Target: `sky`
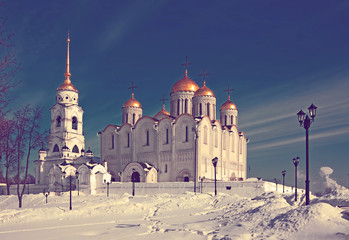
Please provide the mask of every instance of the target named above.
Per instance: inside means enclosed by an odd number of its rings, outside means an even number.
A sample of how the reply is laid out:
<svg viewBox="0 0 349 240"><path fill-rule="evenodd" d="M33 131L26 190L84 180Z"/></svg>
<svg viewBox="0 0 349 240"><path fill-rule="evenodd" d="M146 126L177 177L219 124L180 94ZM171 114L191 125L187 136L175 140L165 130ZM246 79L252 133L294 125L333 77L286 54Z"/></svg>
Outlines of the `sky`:
<svg viewBox="0 0 349 240"><path fill-rule="evenodd" d="M225 90L228 84L234 89L230 98L237 106L239 113L239 130L244 132L249 140L247 157L251 176L266 179L282 178L281 171L286 169L286 184L294 185L294 168L292 160L296 155L300 157L298 186L303 187L305 178L305 130L299 126L296 113L302 108L305 113L312 103L318 107L317 115L310 129L310 181L314 187L318 180L320 167L329 165L334 171L332 177L342 185L349 186L349 30L349 1L279 1L275 0L213 1L124 1L62 0L58 1L36 0L7 0L0 8L0 15L7 18L7 32L15 34L13 39L20 68L15 77L21 86L13 91L13 108L28 103L44 107L42 129L47 131L50 126L50 107L54 105L56 89L64 80L67 30L70 30L70 68L72 82L79 91L79 105L84 109L84 130L86 147L90 146L95 155L99 155L99 139L96 134L109 124L121 124L122 104L130 98L131 92L128 88L133 80L136 86L135 97L143 105L143 115L153 116L162 108L161 98L164 93L168 100L172 85L183 77L185 57L193 64L188 67L188 76L202 86L202 78L198 76L204 68L210 75L206 77L206 85L213 90L217 99L217 116L219 116L219 107L228 99ZM169 111L169 100L165 105Z"/></svg>

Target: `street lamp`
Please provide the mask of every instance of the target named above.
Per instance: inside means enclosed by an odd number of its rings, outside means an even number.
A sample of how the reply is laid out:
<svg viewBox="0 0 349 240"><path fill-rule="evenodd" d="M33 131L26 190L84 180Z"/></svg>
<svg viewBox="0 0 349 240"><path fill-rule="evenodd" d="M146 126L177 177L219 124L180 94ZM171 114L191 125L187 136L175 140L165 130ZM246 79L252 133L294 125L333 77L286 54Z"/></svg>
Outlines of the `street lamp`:
<svg viewBox="0 0 349 240"><path fill-rule="evenodd" d="M217 195L216 180L216 168L218 160L218 158L216 157L212 159L212 163L214 167L214 171L215 181L215 197Z"/></svg>
<svg viewBox="0 0 349 240"><path fill-rule="evenodd" d="M78 197L79 195L79 173L77 170L75 174L76 177L78 189Z"/></svg>
<svg viewBox="0 0 349 240"><path fill-rule="evenodd" d="M46 193L45 189L44 189L43 193L46 198L46 205L48 202L48 196L50 193L48 190Z"/></svg>
<svg viewBox="0 0 349 240"><path fill-rule="evenodd" d="M284 194L285 180L286 170L284 170L282 171L283 181L283 192Z"/></svg>
<svg viewBox="0 0 349 240"><path fill-rule="evenodd" d="M201 177L199 177L200 182L201 180L200 193L202 193L203 186L203 182L205 178L205 176Z"/></svg>
<svg viewBox="0 0 349 240"><path fill-rule="evenodd" d="M70 186L69 184L70 188L69 186L70 196L70 205L69 209L72 210L72 175L70 172L69 177L69 182ZM64 170L62 173L62 177L65 178L67 177L67 174Z"/></svg>
<svg viewBox="0 0 349 240"><path fill-rule="evenodd" d="M310 199L309 195L310 193L309 169L309 129L311 125L312 121L313 122L316 115L316 111L317 107L313 104L308 108L311 119L310 119L308 115L307 115L301 110L297 113L298 117L298 120L300 124L300 126L303 126L306 131L306 178L305 182L306 188L306 205L309 205ZM305 120L304 118L305 116Z"/></svg>
<svg viewBox="0 0 349 240"><path fill-rule="evenodd" d="M293 158L293 163L295 167L295 201L297 201L297 167L299 163L300 159L297 155L297 158Z"/></svg>
<svg viewBox="0 0 349 240"><path fill-rule="evenodd" d="M108 184L107 185L107 197L109 197L109 187L110 181L108 181L105 179L104 178L104 183Z"/></svg>
<svg viewBox="0 0 349 240"><path fill-rule="evenodd" d="M135 173L136 171L133 167L132 172L133 172L131 177L132 183L133 188L132 195L135 196L135 183L136 179L135 178Z"/></svg>

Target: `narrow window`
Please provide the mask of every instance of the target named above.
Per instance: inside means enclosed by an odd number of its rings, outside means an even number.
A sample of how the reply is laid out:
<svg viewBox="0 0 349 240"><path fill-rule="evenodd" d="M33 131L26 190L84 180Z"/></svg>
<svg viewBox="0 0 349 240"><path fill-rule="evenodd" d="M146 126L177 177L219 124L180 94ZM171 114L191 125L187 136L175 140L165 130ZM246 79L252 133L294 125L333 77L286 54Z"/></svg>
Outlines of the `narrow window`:
<svg viewBox="0 0 349 240"><path fill-rule="evenodd" d="M61 127L61 118L59 115L56 120L56 127Z"/></svg>
<svg viewBox="0 0 349 240"><path fill-rule="evenodd" d="M188 99L185 99L185 113L187 113L188 107Z"/></svg>
<svg viewBox="0 0 349 240"><path fill-rule="evenodd" d="M77 145L75 145L72 150L73 153L79 153L79 147L78 149Z"/></svg>
<svg viewBox="0 0 349 240"><path fill-rule="evenodd" d="M168 144L169 142L169 130L167 127L166 132L166 139L165 144Z"/></svg>
<svg viewBox="0 0 349 240"><path fill-rule="evenodd" d="M111 138L111 149L114 149L114 136L112 133Z"/></svg>
<svg viewBox="0 0 349 240"><path fill-rule="evenodd" d="M133 124L135 124L135 113L133 113Z"/></svg>
<svg viewBox="0 0 349 240"><path fill-rule="evenodd" d="M53 152L59 152L59 148L57 144L56 144L53 149Z"/></svg>
<svg viewBox="0 0 349 240"><path fill-rule="evenodd" d="M201 117L202 114L202 104L200 102L200 108L199 111Z"/></svg>
<svg viewBox="0 0 349 240"><path fill-rule="evenodd" d="M180 99L178 99L177 102L177 115L180 115Z"/></svg>
<svg viewBox="0 0 349 240"><path fill-rule="evenodd" d="M165 171L163 172L167 173L168 169L168 167L166 163L165 166Z"/></svg>
<svg viewBox="0 0 349 240"><path fill-rule="evenodd" d="M146 133L146 145L149 146L149 130L147 130Z"/></svg>
<svg viewBox="0 0 349 240"><path fill-rule="evenodd" d="M235 124L234 123L233 120L233 116L231 116L231 125Z"/></svg>
<svg viewBox="0 0 349 240"><path fill-rule="evenodd" d="M225 115L225 120L223 121L225 121L224 125L228 125L227 122L227 115Z"/></svg>
<svg viewBox="0 0 349 240"><path fill-rule="evenodd" d="M77 130L78 126L76 125L78 124L77 119L78 118L74 117L72 119L72 129Z"/></svg>
<svg viewBox="0 0 349 240"><path fill-rule="evenodd" d="M232 152L235 152L235 148L234 150L235 146L235 142L234 135L232 135Z"/></svg>
<svg viewBox="0 0 349 240"><path fill-rule="evenodd" d="M186 126L185 133L185 142L188 142L188 126Z"/></svg>
<svg viewBox="0 0 349 240"><path fill-rule="evenodd" d="M218 145L218 132L216 131L214 132L215 138L215 146L217 149Z"/></svg>
<svg viewBox="0 0 349 240"><path fill-rule="evenodd" d="M207 159L205 159L205 171L207 174Z"/></svg>
<svg viewBox="0 0 349 240"><path fill-rule="evenodd" d="M127 148L130 147L130 133L127 133Z"/></svg>
<svg viewBox="0 0 349 240"><path fill-rule="evenodd" d="M207 116L210 116L210 105L211 104L207 103Z"/></svg>
<svg viewBox="0 0 349 240"><path fill-rule="evenodd" d="M128 123L128 114L126 112L125 117L125 122Z"/></svg>

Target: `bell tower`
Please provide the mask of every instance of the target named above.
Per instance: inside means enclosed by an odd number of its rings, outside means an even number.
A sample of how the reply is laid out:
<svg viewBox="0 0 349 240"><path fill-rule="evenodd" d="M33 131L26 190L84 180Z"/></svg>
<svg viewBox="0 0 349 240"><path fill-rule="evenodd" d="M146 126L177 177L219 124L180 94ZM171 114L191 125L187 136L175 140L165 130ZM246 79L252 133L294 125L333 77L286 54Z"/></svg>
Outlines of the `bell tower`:
<svg viewBox="0 0 349 240"><path fill-rule="evenodd" d="M51 107L51 124L48 145L47 157L63 158L73 159L82 155L84 151L85 145L83 131L83 110L78 104L79 96L78 91L71 82L70 64L69 59L69 47L70 41L69 34L68 32L67 43L67 53L65 79L63 83L56 89L56 104ZM65 154L63 157L63 149Z"/></svg>

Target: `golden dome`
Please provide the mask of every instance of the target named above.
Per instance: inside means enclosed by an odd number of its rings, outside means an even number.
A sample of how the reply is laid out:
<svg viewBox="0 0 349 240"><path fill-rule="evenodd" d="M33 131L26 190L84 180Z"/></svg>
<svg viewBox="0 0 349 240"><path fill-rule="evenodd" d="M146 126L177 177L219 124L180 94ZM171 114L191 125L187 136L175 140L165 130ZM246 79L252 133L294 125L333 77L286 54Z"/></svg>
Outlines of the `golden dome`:
<svg viewBox="0 0 349 240"><path fill-rule="evenodd" d="M196 92L199 88L199 87L196 82L195 82L188 77L186 72L184 77L175 83L172 88L171 93L183 91Z"/></svg>
<svg viewBox="0 0 349 240"><path fill-rule="evenodd" d="M65 81L65 82L60 85L57 89L58 90L69 90L77 92L79 91L74 87L74 85Z"/></svg>
<svg viewBox="0 0 349 240"><path fill-rule="evenodd" d="M170 113L166 110L164 104L163 107L155 116L162 114L163 115L170 116Z"/></svg>
<svg viewBox="0 0 349 240"><path fill-rule="evenodd" d="M142 107L139 101L138 101L134 98L134 94L132 92L132 96L131 99L127 100L124 104L123 107L129 107L142 108Z"/></svg>
<svg viewBox="0 0 349 240"><path fill-rule="evenodd" d="M206 88L205 81L203 86L204 87L202 87L195 92L194 97L199 96L208 96L215 97L215 96L212 90L207 87Z"/></svg>
<svg viewBox="0 0 349 240"><path fill-rule="evenodd" d="M237 110L237 108L235 104L231 101L229 96L228 95L228 100L221 106L220 110L226 110L230 109L233 110Z"/></svg>

